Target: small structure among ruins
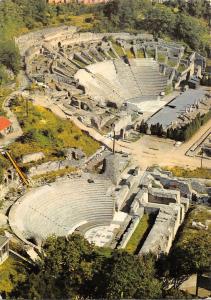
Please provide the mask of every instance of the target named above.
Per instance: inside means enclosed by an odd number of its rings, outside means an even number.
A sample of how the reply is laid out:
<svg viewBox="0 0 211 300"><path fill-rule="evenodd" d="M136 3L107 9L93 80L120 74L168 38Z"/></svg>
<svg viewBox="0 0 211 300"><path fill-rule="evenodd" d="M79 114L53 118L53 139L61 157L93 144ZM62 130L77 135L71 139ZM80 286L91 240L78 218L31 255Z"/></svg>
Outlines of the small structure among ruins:
<svg viewBox="0 0 211 300"><path fill-rule="evenodd" d="M197 114L203 115L206 111L206 105L208 111L211 104L211 100L210 97L206 96L205 91L198 89L200 90L189 89L174 99L170 102L164 107L150 118L147 123L149 127L152 125L160 124L165 132L170 128L181 127L186 124L190 123L191 120L195 118Z"/></svg>
<svg viewBox="0 0 211 300"><path fill-rule="evenodd" d="M2 116L0 116L0 134L3 136L5 136L12 131L12 124L10 120Z"/></svg>

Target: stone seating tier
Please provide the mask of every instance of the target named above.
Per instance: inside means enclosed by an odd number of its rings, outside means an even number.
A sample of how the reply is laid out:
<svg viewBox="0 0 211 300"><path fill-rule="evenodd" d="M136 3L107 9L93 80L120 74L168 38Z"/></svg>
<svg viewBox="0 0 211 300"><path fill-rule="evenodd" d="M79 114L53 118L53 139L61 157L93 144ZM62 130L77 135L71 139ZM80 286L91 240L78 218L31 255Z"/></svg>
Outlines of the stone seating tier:
<svg viewBox="0 0 211 300"><path fill-rule="evenodd" d="M87 223L110 224L113 218L114 208L114 200L109 189L112 185L110 181L101 177L93 181L93 183L89 183L86 178L75 178L65 181L53 183L51 186L44 186L31 191L16 203L12 209L10 224L14 231L21 232L18 237L27 239L34 238L42 239L52 234L61 235L67 235L73 231L81 224Z"/></svg>

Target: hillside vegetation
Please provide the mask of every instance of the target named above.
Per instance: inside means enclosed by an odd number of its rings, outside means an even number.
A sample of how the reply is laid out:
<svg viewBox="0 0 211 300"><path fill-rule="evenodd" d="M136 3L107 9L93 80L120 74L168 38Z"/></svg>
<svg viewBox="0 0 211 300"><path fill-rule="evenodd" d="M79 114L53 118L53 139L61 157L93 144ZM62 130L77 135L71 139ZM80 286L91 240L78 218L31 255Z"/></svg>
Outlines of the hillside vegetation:
<svg viewBox="0 0 211 300"><path fill-rule="evenodd" d="M88 156L94 153L99 147L99 143L95 141L90 137L84 133L69 120L62 120L47 109L39 106L34 106L29 100L28 105L28 116L26 110L26 101L21 98L17 98L13 103L12 110L14 111L23 130L23 135L15 142L10 147L11 153L16 159L21 158L22 155L41 151L46 155L46 159L58 159L58 156L62 158L64 154L62 150L66 148L73 147L80 148Z"/></svg>
<svg viewBox="0 0 211 300"><path fill-rule="evenodd" d="M178 177L189 178L196 178L211 179L211 170L207 168L197 168L192 170L192 169L185 168L185 169L181 167L167 167L163 169L165 169L172 172L174 176Z"/></svg>
<svg viewBox="0 0 211 300"><path fill-rule="evenodd" d="M105 4L91 5L86 5L74 3L54 5L48 5L45 0L2 0L0 3L0 85L10 82L11 74L7 71L12 71L15 76L21 68L20 60L20 56L14 42L14 37L30 31L49 26L57 26L62 24L78 26L83 31L106 32L124 31L137 33L138 32L147 32L151 33L157 38L162 38L180 42L184 44L187 49L192 49L200 52L204 55L209 56L211 40L208 27L209 13L208 1L202 0L196 0L193 4L183 3L179 0L166 2L166 5L156 4L154 6L150 0L118 0L110 1Z"/></svg>
<svg viewBox="0 0 211 300"><path fill-rule="evenodd" d="M110 1L105 4L91 5L86 5L74 3L54 5L47 4L45 0L2 0L0 3L0 86L11 82L18 73L21 67L20 56L14 42L14 37L30 31L50 26L58 26L61 24L71 25L79 27L81 31L106 32L124 31L137 33L142 32L148 32L153 34L157 38L162 38L183 43L187 50L193 49L200 52L206 56L210 56L210 46L211 40L208 27L209 17L209 3L205 0L197 0L189 4L179 0L165 2L165 4L155 4L154 6L150 0L118 0Z"/></svg>

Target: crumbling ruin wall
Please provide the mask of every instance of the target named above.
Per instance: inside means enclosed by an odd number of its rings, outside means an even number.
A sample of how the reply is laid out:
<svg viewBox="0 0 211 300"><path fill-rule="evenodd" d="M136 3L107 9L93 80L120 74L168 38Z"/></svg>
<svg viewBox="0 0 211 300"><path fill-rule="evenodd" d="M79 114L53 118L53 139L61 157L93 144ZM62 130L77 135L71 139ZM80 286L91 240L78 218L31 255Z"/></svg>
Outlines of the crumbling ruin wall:
<svg viewBox="0 0 211 300"><path fill-rule="evenodd" d="M157 203L169 205L169 203L179 203L180 201L180 192L175 190L167 190L156 188L150 188L149 191L148 201L153 203Z"/></svg>
<svg viewBox="0 0 211 300"><path fill-rule="evenodd" d="M154 209L154 210L158 209L159 211L154 224L138 255L142 255L146 253L152 252L158 255L161 253L168 253L170 249L175 236L178 229L181 223L180 212L180 206L172 202L169 206L163 205L153 204L155 205L150 207L151 204L147 204L146 208Z"/></svg>

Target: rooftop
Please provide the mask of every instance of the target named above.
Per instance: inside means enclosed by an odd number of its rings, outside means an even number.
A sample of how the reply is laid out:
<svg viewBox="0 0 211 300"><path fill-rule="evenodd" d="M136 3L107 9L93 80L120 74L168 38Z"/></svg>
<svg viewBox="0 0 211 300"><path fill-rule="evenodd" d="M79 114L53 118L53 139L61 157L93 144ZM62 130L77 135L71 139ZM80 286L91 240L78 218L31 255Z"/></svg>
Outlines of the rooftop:
<svg viewBox="0 0 211 300"><path fill-rule="evenodd" d="M0 116L0 131L1 131L7 128L12 124L10 120L2 116Z"/></svg>
<svg viewBox="0 0 211 300"><path fill-rule="evenodd" d="M203 90L198 90L190 89L185 92L176 98L174 99L169 103L162 109L155 114L148 122L148 125L160 123L158 124L162 124L162 125L164 129L171 125L171 123L175 121L182 112L184 112L185 108L192 105L197 104L195 103L201 100L202 100L205 94Z"/></svg>

